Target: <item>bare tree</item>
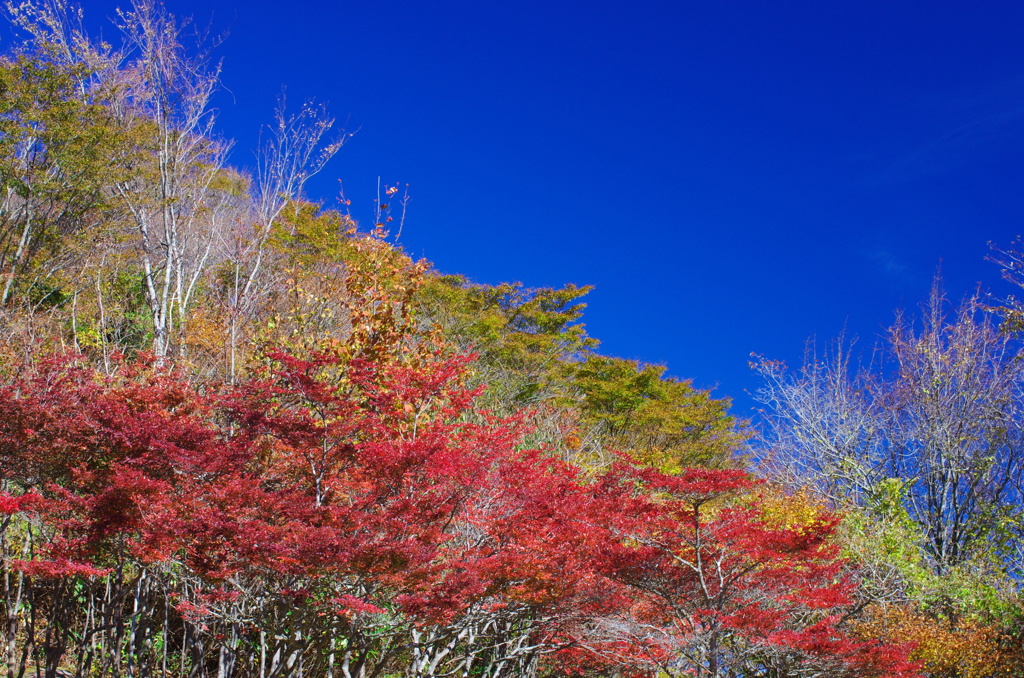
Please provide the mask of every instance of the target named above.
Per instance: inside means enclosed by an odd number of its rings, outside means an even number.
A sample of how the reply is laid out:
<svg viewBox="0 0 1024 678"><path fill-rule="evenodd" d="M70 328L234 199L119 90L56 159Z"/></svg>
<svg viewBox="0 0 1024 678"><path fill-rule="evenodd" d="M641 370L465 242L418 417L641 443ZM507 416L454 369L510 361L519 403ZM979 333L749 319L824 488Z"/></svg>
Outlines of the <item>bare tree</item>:
<svg viewBox="0 0 1024 678"><path fill-rule="evenodd" d="M208 263L215 239L215 217L222 197L210 187L224 167L229 144L214 138L211 99L219 84L219 65L213 64L203 46L189 52L180 39L185 26L153 0L135 0L131 10L120 12L120 26L133 58L122 71L135 77L126 83L123 113L138 125L141 135L143 165L127 180L119 183L115 190L138 230L137 245L153 327L153 352L159 357L168 356L175 339L176 324L180 326L192 301L197 282ZM184 351L184 341L178 340L178 347Z"/></svg>
<svg viewBox="0 0 1024 678"><path fill-rule="evenodd" d="M873 378L870 372L851 365L851 354L854 344L841 337L834 342L832 351L822 356L817 354L815 344L809 342L801 368L791 374L782 363L763 359L754 366L765 381L758 398L767 408L764 414L765 436L770 445L762 461L774 476L793 486L815 486L835 505L862 504L885 474L886 453L884 419L880 402L874 397Z"/></svg>
<svg viewBox="0 0 1024 678"><path fill-rule="evenodd" d="M105 74L120 64L123 54L111 44L92 40L84 29L82 8L79 4L61 0L7 0L4 8L9 21L26 35L25 46L30 49L43 50L56 61L65 65L86 66L85 74L89 76L80 83L81 93L87 93L90 87L102 84Z"/></svg>
<svg viewBox="0 0 1024 678"><path fill-rule="evenodd" d="M891 349L898 366L898 379L889 391L890 465L892 476L912 480L908 495L910 513L924 528L927 546L939 571L965 560L992 538L1001 519L1021 510L1020 484L1024 470L1024 364L1011 337L999 331L991 315L983 313L974 297L947 317L944 298L936 287L926 308L918 329L903 319L890 332Z"/></svg>
<svg viewBox="0 0 1024 678"><path fill-rule="evenodd" d="M815 486L834 502L866 506L887 479L899 479L908 516L920 527L925 552L934 571L941 574L999 546L1006 520L1021 514L1024 471L1024 364L1013 336L1001 332L991 316L974 296L951 312L937 283L918 323L901 315L879 350L879 359L863 369L852 371L848 349L840 348L828 360L819 360L812 354L796 374L788 374L781 365L763 361L758 368L766 380L760 398L767 406L765 442L770 449L770 468L789 482Z"/></svg>
<svg viewBox="0 0 1024 678"><path fill-rule="evenodd" d="M286 111L286 100L282 94L274 115L274 123L266 132L257 151L256 181L253 190L253 213L248 221L225 233L224 244L230 264L230 276L227 304L228 312L229 375L233 382L236 375L236 357L242 324L257 304L268 253L267 242L286 205L300 198L307 181L320 172L350 136L344 133L332 140L325 139L336 122L323 105L305 101L298 113L290 114Z"/></svg>

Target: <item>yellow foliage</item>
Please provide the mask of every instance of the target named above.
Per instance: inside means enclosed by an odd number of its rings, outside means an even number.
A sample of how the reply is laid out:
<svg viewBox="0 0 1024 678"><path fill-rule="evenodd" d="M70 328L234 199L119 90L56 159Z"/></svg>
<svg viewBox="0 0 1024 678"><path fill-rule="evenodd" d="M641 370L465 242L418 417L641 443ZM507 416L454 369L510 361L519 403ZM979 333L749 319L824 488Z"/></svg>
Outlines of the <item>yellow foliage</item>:
<svg viewBox="0 0 1024 678"><path fill-rule="evenodd" d="M905 607L882 608L878 607L869 610L868 619L855 625L856 632L863 638L878 638L893 643L909 643L915 646L911 659L923 662L926 675L932 678L974 678L1019 677L1024 675L1024 652L1019 639L997 626L964 620L953 622L936 618Z"/></svg>
<svg viewBox="0 0 1024 678"><path fill-rule="evenodd" d="M788 494L779 488L768 486L763 488L756 494L756 504L761 511L762 520L772 527L785 529L804 528L810 527L818 523L828 511L826 507L819 497L806 488Z"/></svg>

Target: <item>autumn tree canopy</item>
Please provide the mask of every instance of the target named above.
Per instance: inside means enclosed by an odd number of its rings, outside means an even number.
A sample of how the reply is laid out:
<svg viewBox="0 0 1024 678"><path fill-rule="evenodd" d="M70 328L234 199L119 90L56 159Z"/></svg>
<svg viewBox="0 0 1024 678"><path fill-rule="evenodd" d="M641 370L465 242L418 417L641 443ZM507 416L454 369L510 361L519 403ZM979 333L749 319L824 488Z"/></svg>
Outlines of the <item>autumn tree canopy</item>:
<svg viewBox="0 0 1024 678"><path fill-rule="evenodd" d="M950 314L938 292L920 322L901 320L890 333L881 363L857 370L846 352L793 373L778 363L761 362L767 419L761 431L729 414L730 401L656 366L605 355L583 324L587 286L530 289L517 282L483 285L410 258L397 243L408 200L401 186L383 186L370 223L358 223L344 202L331 208L302 192L348 137L315 102L271 112L253 167L232 166L231 141L220 137L211 98L220 85L216 56L157 0L136 0L119 15L117 41L100 43L82 31L79 11L60 0L30 0L7 6L6 17L23 38L0 56L0 551L6 675L384 678L599 676L754 678L1014 675L1021 665L1021 379L1017 337L975 299Z"/></svg>

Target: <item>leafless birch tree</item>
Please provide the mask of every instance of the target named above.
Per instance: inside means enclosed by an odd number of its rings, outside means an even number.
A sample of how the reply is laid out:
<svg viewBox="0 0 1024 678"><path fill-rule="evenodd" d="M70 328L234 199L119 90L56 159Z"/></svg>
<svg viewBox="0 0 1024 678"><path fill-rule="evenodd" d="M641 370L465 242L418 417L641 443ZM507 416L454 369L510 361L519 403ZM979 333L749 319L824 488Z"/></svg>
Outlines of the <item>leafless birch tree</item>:
<svg viewBox="0 0 1024 678"><path fill-rule="evenodd" d="M129 84L126 114L135 117L143 128L151 127L142 139L145 149L143 163L131 178L118 184L115 190L138 230L138 250L153 327L153 351L160 358L167 356L176 342L182 352L186 346L179 334L198 281L208 262L215 240L216 217L219 198L210 186L224 166L229 145L214 138L211 99L218 86L220 69L201 46L190 53L182 43L183 24L152 0L135 0L131 10L120 13L120 27L134 58L126 68L137 80Z"/></svg>

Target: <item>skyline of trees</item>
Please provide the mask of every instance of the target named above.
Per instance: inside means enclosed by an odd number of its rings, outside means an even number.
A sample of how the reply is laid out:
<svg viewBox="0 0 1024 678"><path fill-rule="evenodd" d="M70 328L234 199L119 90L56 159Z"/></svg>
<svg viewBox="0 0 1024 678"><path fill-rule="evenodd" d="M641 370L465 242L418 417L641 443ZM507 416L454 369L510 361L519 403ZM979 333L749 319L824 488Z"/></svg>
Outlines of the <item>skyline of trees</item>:
<svg viewBox="0 0 1024 678"><path fill-rule="evenodd" d="M119 15L120 45L90 41L75 10L57 0L8 4L7 17L28 37L0 58L0 519L6 673L10 676L299 676L665 676L796 678L816 676L1013 676L1023 671L1024 387L1016 303L949 305L938 282L919 319L903 316L863 363L844 340L796 370L762 359L764 417L756 426L730 415L729 402L658 366L602 355L582 323L587 287L528 289L518 283L482 285L411 259L388 236L402 227L406 198L399 186L383 186L370 227L304 197L303 188L346 141L323 106L277 109L252 171L228 165L230 142L218 136L210 101L220 74L206 44L185 45L182 23L155 0L138 0ZM1008 249L999 260L1012 279L1017 255Z"/></svg>

